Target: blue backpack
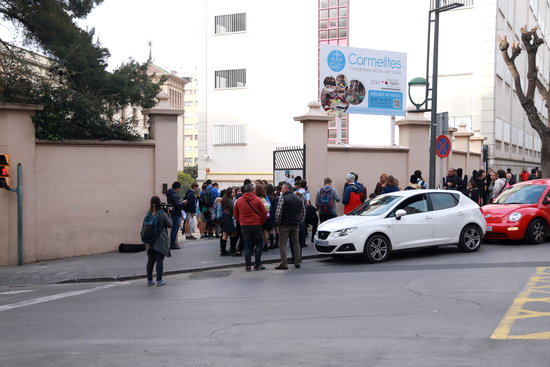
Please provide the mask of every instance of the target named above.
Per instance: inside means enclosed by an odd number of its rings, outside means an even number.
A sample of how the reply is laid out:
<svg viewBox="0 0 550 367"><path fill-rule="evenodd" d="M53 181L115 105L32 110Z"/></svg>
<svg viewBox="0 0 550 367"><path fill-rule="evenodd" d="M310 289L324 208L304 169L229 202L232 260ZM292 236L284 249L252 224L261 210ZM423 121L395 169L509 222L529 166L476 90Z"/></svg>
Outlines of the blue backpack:
<svg viewBox="0 0 550 367"><path fill-rule="evenodd" d="M321 188L319 194L319 212L322 214L332 214L333 210L333 198L332 187L328 190Z"/></svg>
<svg viewBox="0 0 550 367"><path fill-rule="evenodd" d="M151 214L153 213L148 212L143 221L142 228L140 233L142 242L150 245L154 244L160 235L158 216L161 211L159 211L156 216Z"/></svg>

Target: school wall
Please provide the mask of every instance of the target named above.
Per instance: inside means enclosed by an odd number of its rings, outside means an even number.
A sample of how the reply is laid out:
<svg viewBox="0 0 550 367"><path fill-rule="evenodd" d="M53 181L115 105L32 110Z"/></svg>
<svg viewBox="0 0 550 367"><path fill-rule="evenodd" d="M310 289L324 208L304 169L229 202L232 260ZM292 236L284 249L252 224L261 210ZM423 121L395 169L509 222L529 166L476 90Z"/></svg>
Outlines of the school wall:
<svg viewBox="0 0 550 367"><path fill-rule="evenodd" d="M155 144L151 142L128 143L118 142L82 142L78 141L54 143L38 140L36 152L36 217L37 247L26 249L27 259L45 260L115 251L120 243L140 243L138 235L142 218L148 206L148 201L154 192L154 182L153 171Z"/></svg>
<svg viewBox="0 0 550 367"><path fill-rule="evenodd" d="M116 251L120 243L140 243L139 234L143 217L148 207L151 196L158 195L164 201L163 184L170 186L177 178L177 117L185 111L169 108L167 95L161 92L157 97L160 102L153 108L142 112L149 116L151 140L136 142L108 141L63 141L59 142L36 140L32 116L41 106L0 104L0 154L11 154L11 185L14 189L17 184L17 164L22 163L23 221L23 263L95 254ZM0 266L18 265L18 250L17 194L0 188Z"/></svg>

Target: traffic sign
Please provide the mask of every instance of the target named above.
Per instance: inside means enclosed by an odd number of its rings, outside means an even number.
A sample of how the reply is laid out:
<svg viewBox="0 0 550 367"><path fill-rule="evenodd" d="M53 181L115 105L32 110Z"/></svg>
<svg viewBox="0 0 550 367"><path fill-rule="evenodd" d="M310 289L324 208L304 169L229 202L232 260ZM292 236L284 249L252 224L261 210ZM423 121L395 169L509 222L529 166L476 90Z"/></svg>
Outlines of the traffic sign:
<svg viewBox="0 0 550 367"><path fill-rule="evenodd" d="M450 138L445 135L441 135L436 138L436 155L441 158L445 158L446 157L450 154L452 147L451 141Z"/></svg>

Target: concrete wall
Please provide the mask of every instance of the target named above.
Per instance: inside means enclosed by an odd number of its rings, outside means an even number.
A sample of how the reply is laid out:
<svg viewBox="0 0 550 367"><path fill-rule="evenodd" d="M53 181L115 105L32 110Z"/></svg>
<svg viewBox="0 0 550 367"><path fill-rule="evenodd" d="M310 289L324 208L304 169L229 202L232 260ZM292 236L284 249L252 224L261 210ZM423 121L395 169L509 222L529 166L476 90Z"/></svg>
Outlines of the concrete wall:
<svg viewBox="0 0 550 367"><path fill-rule="evenodd" d="M149 199L154 193L154 166L155 144L148 141L137 143L65 142L55 143L39 141L36 148L36 220L37 246L25 249L27 260L38 260L53 259L114 251L120 243L139 243L140 222L148 206Z"/></svg>
<svg viewBox="0 0 550 367"><path fill-rule="evenodd" d="M171 185L177 178L177 119L184 111L169 107L166 94L161 92L157 97L160 101L157 106L142 113L149 115L151 140L136 142L106 141L67 141L59 142L36 140L31 118L38 107L22 105L0 105L0 154L10 154L12 163L12 187L17 186L16 165L21 162L23 170L23 263L116 251L120 243L140 243L139 234L142 219L148 207L151 196L158 195L164 202L163 184ZM18 264L17 197L16 193L0 189L0 266Z"/></svg>

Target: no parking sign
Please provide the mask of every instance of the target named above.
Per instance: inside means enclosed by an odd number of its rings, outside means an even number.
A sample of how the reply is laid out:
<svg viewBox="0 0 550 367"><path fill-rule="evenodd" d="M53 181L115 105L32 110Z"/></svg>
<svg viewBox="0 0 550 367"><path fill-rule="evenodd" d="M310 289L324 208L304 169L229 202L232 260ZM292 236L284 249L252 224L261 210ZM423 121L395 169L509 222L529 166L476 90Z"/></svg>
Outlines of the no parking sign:
<svg viewBox="0 0 550 367"><path fill-rule="evenodd" d="M436 138L436 155L441 158L443 158L447 157L450 153L451 152L452 146L450 138L445 135L441 135Z"/></svg>

